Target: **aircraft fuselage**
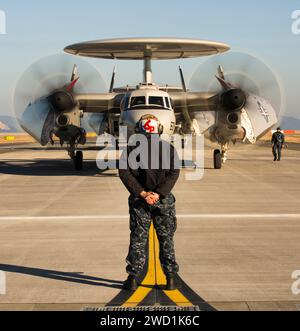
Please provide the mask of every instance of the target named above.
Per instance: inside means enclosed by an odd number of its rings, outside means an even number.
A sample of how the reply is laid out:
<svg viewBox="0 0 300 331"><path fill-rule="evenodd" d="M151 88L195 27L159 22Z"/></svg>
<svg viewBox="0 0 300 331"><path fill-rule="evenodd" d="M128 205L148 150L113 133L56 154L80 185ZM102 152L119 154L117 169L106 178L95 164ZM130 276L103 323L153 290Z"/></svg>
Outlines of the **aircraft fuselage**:
<svg viewBox="0 0 300 331"><path fill-rule="evenodd" d="M160 90L154 85L140 85L137 90L129 92L125 97L121 105L121 113L119 121L120 126L126 126L129 134L135 133L136 124L138 123L142 116L147 114L156 116L164 129L163 134L173 134L176 126L176 120L174 110L172 106L170 97L168 93Z"/></svg>

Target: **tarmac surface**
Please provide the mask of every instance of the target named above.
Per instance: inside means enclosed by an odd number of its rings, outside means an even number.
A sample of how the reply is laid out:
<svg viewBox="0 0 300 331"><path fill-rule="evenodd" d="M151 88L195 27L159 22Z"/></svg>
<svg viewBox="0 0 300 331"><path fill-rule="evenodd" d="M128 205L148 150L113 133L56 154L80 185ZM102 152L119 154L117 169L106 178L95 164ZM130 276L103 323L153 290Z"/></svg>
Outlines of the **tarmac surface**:
<svg viewBox="0 0 300 331"><path fill-rule="evenodd" d="M122 282L126 278L125 263L129 241L127 193L114 170L102 172L95 165L96 150L85 151L85 170L81 172L75 171L65 152L59 148L44 149L32 144L11 149L2 147L0 153L0 269L6 280L6 294L0 294L0 310L80 310L86 307L100 307L109 303L121 290ZM222 170L213 170L212 165L212 147L206 145L204 177L198 181L185 180L188 169L182 171L180 179L174 191L177 200L178 228L175 240L177 257L180 268L180 276L188 286L206 302L218 310L300 310L300 296L292 293L293 280L292 273L300 268L300 153L298 148L285 150L282 162L273 162L270 146L237 146L231 148L228 161Z"/></svg>

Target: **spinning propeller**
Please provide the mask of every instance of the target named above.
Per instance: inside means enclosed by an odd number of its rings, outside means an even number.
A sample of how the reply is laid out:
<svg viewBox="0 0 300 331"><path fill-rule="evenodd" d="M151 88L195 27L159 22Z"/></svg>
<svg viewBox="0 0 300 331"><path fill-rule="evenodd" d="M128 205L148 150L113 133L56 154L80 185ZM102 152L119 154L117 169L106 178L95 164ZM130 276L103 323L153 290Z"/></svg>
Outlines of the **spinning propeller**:
<svg viewBox="0 0 300 331"><path fill-rule="evenodd" d="M224 106L230 106L230 95L242 101L243 96L254 95L261 97L270 102L275 111L278 118L283 115L285 109L284 104L285 97L283 89L276 74L261 60L254 56L240 52L231 52L211 57L205 61L195 70L190 79L189 86L191 90L220 92L227 91L235 88L238 95L234 96L234 92L228 93L229 105ZM245 106L247 101L246 99Z"/></svg>
<svg viewBox="0 0 300 331"><path fill-rule="evenodd" d="M80 128L81 118L74 95L80 93L100 93L106 89L104 81L97 69L87 62L80 58L75 59L71 56L62 54L58 54L45 57L33 63L26 69L17 82L14 94L14 108L16 117L21 127L43 145L45 145L49 142L52 132L65 129L65 136L66 140L75 139L77 134L76 130L66 130L67 126ZM80 73L80 77L77 72L77 67ZM67 115L73 113L72 117Z"/></svg>

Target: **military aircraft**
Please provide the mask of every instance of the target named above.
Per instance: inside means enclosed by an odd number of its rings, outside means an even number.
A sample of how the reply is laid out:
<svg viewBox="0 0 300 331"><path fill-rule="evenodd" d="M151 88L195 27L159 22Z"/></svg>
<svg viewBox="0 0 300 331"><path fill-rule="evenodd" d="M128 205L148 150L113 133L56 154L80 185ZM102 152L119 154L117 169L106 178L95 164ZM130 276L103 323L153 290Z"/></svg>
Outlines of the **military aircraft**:
<svg viewBox="0 0 300 331"><path fill-rule="evenodd" d="M214 78L220 85L221 91L190 91L187 87L182 69L179 68L181 87L166 86L159 86L154 83L151 66L152 60L160 60L183 59L220 54L228 51L231 47L223 43L208 41L188 39L162 38L130 38L93 41L80 43L66 47L64 51L71 55L72 61L77 56L118 60L142 60L144 64L143 77L143 82L133 87L127 86L119 88L114 87L116 73L114 69L109 90L106 94L97 91L84 93L75 90L80 81L75 64L69 81L55 83L49 88L46 94L36 96L25 104L17 106L18 119L21 127L39 142L43 146L51 142L54 135L60 139L61 145L67 144L67 150L77 169L81 170L83 166L83 151L77 150L78 146L86 144L86 133L81 124L84 114L89 114L89 123L98 136L107 133L118 136L120 126L126 126L129 133L134 133L136 124L143 115L150 114L158 118L164 129L164 134L206 134L211 141L219 143L222 148L214 150L214 167L219 170L227 158L228 147L230 142L234 143L239 140L246 141L253 143L271 129L278 122L278 115L270 102L264 99L262 95L254 95L251 90L234 84L228 80L222 66L218 66L216 74ZM26 73L21 80L15 93L15 104L21 99L20 86L30 86ZM38 79L41 85L45 83L45 78L39 75ZM84 89L88 90L88 82ZM51 64L47 70L51 70Z"/></svg>

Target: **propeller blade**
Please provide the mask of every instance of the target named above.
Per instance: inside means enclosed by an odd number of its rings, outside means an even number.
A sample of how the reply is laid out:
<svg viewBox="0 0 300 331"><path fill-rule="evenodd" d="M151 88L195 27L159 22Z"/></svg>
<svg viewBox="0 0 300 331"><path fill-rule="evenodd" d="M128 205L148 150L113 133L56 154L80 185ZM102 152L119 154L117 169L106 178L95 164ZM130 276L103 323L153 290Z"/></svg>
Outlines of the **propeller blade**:
<svg viewBox="0 0 300 331"><path fill-rule="evenodd" d="M55 124L53 118L57 115L50 98L58 89L66 89L66 93L99 93L102 89L103 93L106 89L105 83L97 69L84 59L76 58L77 65L74 65L74 57L66 54L57 54L42 58L29 66L23 73L16 84L14 92L14 110L17 120L24 130L30 134L44 146L49 140L49 136ZM81 75L80 80L77 76L77 68L80 68ZM72 72L72 79L70 83L70 72Z"/></svg>
<svg viewBox="0 0 300 331"><path fill-rule="evenodd" d="M224 81L225 79L224 71L223 67L219 65L218 69L219 77L223 79Z"/></svg>
<svg viewBox="0 0 300 331"><path fill-rule="evenodd" d="M283 115L285 108L285 92L279 79L274 71L267 64L257 57L243 52L229 52L227 53L211 57L196 68L190 79L189 85L190 91L197 91L221 93L228 83L232 87L242 89L246 95L253 94L261 97L269 101L276 112L278 118ZM223 67L227 73L224 75ZM218 76L216 81L216 72Z"/></svg>
<svg viewBox="0 0 300 331"><path fill-rule="evenodd" d="M181 81L183 92L187 92L187 89L184 76L183 73L183 71L180 65L179 68L179 69Z"/></svg>
<svg viewBox="0 0 300 331"><path fill-rule="evenodd" d="M70 91L68 92L72 91L79 79L79 78L80 77L76 78L72 81L71 82L67 87L67 89L66 87L67 91Z"/></svg>
<svg viewBox="0 0 300 331"><path fill-rule="evenodd" d="M232 85L229 83L225 81L225 79L218 76L215 76L223 88L223 89L227 90L232 88Z"/></svg>
<svg viewBox="0 0 300 331"><path fill-rule="evenodd" d="M73 82L78 76L78 71L77 66L75 63L72 71L72 73L71 80L69 81Z"/></svg>
<svg viewBox="0 0 300 331"><path fill-rule="evenodd" d="M113 71L112 75L111 82L109 90L109 93L113 93L115 81L116 71L116 67L115 65Z"/></svg>

